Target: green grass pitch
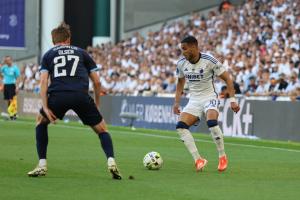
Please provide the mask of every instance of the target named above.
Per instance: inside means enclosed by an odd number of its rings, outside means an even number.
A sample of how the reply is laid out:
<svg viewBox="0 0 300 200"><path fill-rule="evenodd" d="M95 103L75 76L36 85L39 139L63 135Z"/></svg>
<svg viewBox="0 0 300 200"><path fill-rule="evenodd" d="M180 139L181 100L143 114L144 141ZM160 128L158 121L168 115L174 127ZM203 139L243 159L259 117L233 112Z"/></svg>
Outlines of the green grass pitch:
<svg viewBox="0 0 300 200"><path fill-rule="evenodd" d="M106 160L101 148L98 137L88 128L75 123L51 125L49 129L48 164L48 173L46 177L32 178L27 177L26 173L34 168L37 163L34 129L35 125L33 120L26 119L14 122L0 120L0 200L60 200L73 199L92 200L96 199L111 200L195 200L293 200L300 197L300 143L268 141L264 140L254 140L231 138L225 138L225 147L229 160L229 169L223 173L217 172L217 151L209 135L199 134L194 134L200 153L210 162L203 172L196 173L191 157L178 137L176 131L166 131L138 129L132 132L129 128L119 127L109 127L113 139L117 161L124 180L112 180L106 168ZM143 167L142 160L145 154L150 151L159 151L164 161L163 169L156 171L149 171ZM130 175L134 176L134 180L127 179Z"/></svg>

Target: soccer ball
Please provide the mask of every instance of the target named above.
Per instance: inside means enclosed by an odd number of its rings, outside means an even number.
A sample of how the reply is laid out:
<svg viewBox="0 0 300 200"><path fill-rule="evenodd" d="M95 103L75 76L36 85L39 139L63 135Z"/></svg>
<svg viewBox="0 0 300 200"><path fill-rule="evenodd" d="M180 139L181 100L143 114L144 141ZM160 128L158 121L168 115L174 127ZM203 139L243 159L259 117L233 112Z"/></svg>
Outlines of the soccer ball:
<svg viewBox="0 0 300 200"><path fill-rule="evenodd" d="M163 160L159 153L157 152L152 151L152 152L147 153L144 158L143 161L143 163L146 168L150 170L157 170L161 168L163 163Z"/></svg>

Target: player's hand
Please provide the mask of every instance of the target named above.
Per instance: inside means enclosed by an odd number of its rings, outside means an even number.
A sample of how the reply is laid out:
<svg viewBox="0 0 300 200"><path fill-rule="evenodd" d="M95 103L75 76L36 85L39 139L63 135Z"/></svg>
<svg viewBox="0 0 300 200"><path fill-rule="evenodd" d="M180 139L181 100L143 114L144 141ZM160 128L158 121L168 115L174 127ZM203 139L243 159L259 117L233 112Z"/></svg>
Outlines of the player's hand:
<svg viewBox="0 0 300 200"><path fill-rule="evenodd" d="M179 103L175 103L173 106L173 110L174 114L180 115L180 108L179 110L180 106Z"/></svg>
<svg viewBox="0 0 300 200"><path fill-rule="evenodd" d="M55 124L56 122L56 120L57 118L49 108L43 108L44 111L47 116L48 120L49 118L50 123L51 123Z"/></svg>
<svg viewBox="0 0 300 200"><path fill-rule="evenodd" d="M239 103L233 102L231 102L230 105L231 105L231 109L236 113L240 110L240 108L238 104Z"/></svg>

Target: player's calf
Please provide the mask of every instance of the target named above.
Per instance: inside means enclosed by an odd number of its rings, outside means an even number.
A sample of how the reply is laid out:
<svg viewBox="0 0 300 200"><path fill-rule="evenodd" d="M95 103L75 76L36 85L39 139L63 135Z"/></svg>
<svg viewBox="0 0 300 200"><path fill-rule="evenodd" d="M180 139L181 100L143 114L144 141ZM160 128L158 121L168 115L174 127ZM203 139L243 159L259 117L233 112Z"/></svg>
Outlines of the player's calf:
<svg viewBox="0 0 300 200"><path fill-rule="evenodd" d="M225 155L224 146L223 134L218 124L218 121L216 120L208 120L207 123L209 129L211 133L211 135L217 147L217 149L219 153L219 157L223 156Z"/></svg>
<svg viewBox="0 0 300 200"><path fill-rule="evenodd" d="M196 170L197 171L201 171L206 164L208 162L204 159L202 159L199 153L197 148L193 137L191 133L188 129L189 129L189 127L185 122L179 121L176 126L176 128L181 139L184 143L186 147L192 156L195 162Z"/></svg>
<svg viewBox="0 0 300 200"><path fill-rule="evenodd" d="M212 137L216 145L219 156L219 161L218 170L220 171L224 171L227 167L227 160L224 147L224 143L223 134L218 124L217 120L209 120L208 119L207 124L211 133Z"/></svg>

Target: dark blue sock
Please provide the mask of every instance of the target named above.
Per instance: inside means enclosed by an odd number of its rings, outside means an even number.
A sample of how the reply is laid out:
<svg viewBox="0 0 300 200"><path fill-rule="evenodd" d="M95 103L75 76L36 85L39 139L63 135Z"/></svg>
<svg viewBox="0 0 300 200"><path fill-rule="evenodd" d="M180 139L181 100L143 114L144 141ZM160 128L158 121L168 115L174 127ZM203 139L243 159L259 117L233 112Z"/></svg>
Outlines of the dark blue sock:
<svg viewBox="0 0 300 200"><path fill-rule="evenodd" d="M36 142L37 152L40 160L41 159L46 159L47 150L48 140L48 130L47 128L48 124L45 124L41 123L36 126Z"/></svg>
<svg viewBox="0 0 300 200"><path fill-rule="evenodd" d="M114 157L114 152L113 147L112 140L109 133L105 132L101 132L103 133L99 133L98 135L100 139L102 148L103 149L105 153L107 158L112 157Z"/></svg>

